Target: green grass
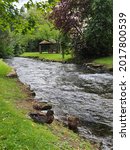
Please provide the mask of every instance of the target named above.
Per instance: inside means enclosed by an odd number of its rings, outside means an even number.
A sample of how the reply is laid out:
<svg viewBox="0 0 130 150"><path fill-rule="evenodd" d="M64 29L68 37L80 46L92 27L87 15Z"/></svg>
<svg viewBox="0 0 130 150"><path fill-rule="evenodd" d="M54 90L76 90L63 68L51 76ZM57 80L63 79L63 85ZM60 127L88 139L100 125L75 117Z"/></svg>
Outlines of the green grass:
<svg viewBox="0 0 130 150"><path fill-rule="evenodd" d="M65 129L62 125L55 122L50 125L43 125L37 124L33 122L28 118L27 114L27 110L23 109L17 105L16 106L17 103L29 98L29 96L27 92L24 91L25 87L21 84L19 83L17 79L12 79L5 77L7 73L11 70L11 68L5 64L1 59L0 62L0 150L62 150L78 150L76 149L85 150L94 150L94 148L87 142L81 139L75 134L66 128Z"/></svg>
<svg viewBox="0 0 130 150"><path fill-rule="evenodd" d="M35 57L34 58L36 57L40 59L50 60L55 61L63 61L62 56L61 54L54 54L44 53L40 54L39 52L26 52L24 53L20 56L25 57L33 57L31 58ZM64 61L67 61L72 58L70 54L66 55L65 56Z"/></svg>
<svg viewBox="0 0 130 150"><path fill-rule="evenodd" d="M112 68L113 64L113 57L111 56L112 57L107 57L95 59L93 62L94 63L104 65L109 68Z"/></svg>
<svg viewBox="0 0 130 150"><path fill-rule="evenodd" d="M11 69L7 64L2 61L2 59L0 59L0 76L4 76L5 75L11 71Z"/></svg>
<svg viewBox="0 0 130 150"><path fill-rule="evenodd" d="M26 52L22 54L21 57L27 57L34 58L38 58L42 60L42 59L56 61L60 61L58 62L63 61L62 59L62 55L60 54L52 54L44 53L40 54L39 52ZM109 68L112 68L113 64L113 57L103 57L105 58L100 58L96 59L93 61L92 62L92 63L104 65ZM64 61L67 61L72 60L72 56L69 54L70 55L65 55L65 57Z"/></svg>

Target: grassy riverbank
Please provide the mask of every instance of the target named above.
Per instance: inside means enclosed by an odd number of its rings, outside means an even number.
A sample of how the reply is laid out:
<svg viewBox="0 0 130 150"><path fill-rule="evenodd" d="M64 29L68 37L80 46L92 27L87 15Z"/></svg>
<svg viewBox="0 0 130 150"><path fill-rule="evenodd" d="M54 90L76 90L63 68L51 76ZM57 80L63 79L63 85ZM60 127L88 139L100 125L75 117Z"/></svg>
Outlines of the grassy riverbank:
<svg viewBox="0 0 130 150"><path fill-rule="evenodd" d="M61 62L63 61L62 59L62 55L60 54L51 54L45 53L39 54L39 52L26 52L22 54L21 57L25 57L36 58L43 60L41 59L56 61L60 61L58 62L62 61ZM106 66L108 68L112 68L113 66L113 57L111 56L109 57L105 57L96 59L91 62L95 64L100 64ZM69 55L65 55L65 57L64 61L66 61L72 60L72 58L70 54Z"/></svg>
<svg viewBox="0 0 130 150"><path fill-rule="evenodd" d="M56 61L62 62L63 61L67 61L71 59L71 55L70 54L66 55L65 56L64 60L62 59L62 55L60 54L56 54L44 53L40 54L39 52L26 52L21 55L23 57L37 58L43 60L41 59Z"/></svg>
<svg viewBox="0 0 130 150"><path fill-rule="evenodd" d="M20 83L17 79L11 79L6 77L6 74L10 72L11 68L7 65L1 60L0 61L0 150L5 150L3 149L12 150L65 150L94 150L95 148L89 143L78 137L78 135L69 130L56 121L55 121L50 125L42 125L34 123L28 116L27 114L29 110L24 108L28 105L26 105L31 97L30 98L29 92L25 86Z"/></svg>
<svg viewBox="0 0 130 150"><path fill-rule="evenodd" d="M112 68L113 66L113 57L111 56L109 57L99 58L94 60L93 63L98 64L104 65L109 68Z"/></svg>

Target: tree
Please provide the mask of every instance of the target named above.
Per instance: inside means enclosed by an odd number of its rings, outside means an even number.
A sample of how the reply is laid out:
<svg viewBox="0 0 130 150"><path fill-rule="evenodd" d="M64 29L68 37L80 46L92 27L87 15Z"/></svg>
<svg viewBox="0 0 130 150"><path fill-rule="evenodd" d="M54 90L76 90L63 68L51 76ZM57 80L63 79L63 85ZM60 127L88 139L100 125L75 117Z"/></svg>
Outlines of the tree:
<svg viewBox="0 0 130 150"><path fill-rule="evenodd" d="M20 10L15 6L14 2L18 2L18 0L0 0L0 43L1 41L0 48L0 57L8 57L6 56L11 55L15 52L14 49L15 46L13 41L12 43L12 39L11 32L22 32L20 33L24 34L34 26L34 23L32 18L23 18L25 17L20 14L22 14ZM24 21L24 25L23 23Z"/></svg>
<svg viewBox="0 0 130 150"><path fill-rule="evenodd" d="M7 31L1 31L0 29L0 58L3 57L1 58L5 58L9 56L9 55L13 55L14 50L12 44L11 43L13 42L11 37L10 36L9 32Z"/></svg>
<svg viewBox="0 0 130 150"><path fill-rule="evenodd" d="M86 45L89 46L89 47L91 51L87 50L87 52L89 55L90 53L92 57L96 57L93 55L95 55L98 57L107 56L112 54L112 50L113 36L113 25L112 8L112 0L94 0L91 7L91 15L90 13L91 18L89 21L87 26L84 31L83 36L86 41Z"/></svg>
<svg viewBox="0 0 130 150"><path fill-rule="evenodd" d="M13 3L13 2L17 2L17 0L0 0L0 57L7 57L8 55L12 55L13 53L13 47L11 46L12 40L9 34L10 33L9 29L11 28L9 27L12 27L16 20L15 19L15 15L17 15L18 11L17 7L16 9L15 7Z"/></svg>
<svg viewBox="0 0 130 150"><path fill-rule="evenodd" d="M18 0L3 0L5 1L1 0L0 1L0 28L1 30L5 30L9 28L11 26L16 22L16 17L14 16L18 15L18 9L15 7L14 2L18 2Z"/></svg>
<svg viewBox="0 0 130 150"><path fill-rule="evenodd" d="M62 32L69 35L72 40L72 43L74 48L74 52L76 57L82 59L80 60L86 59L90 59L94 57L98 57L108 55L112 53L112 0L108 0L104 1L105 0L76 0L78 1L72 0L61 0L53 10L52 14L51 15L51 19L53 19L54 23L55 26Z"/></svg>
<svg viewBox="0 0 130 150"><path fill-rule="evenodd" d="M13 35L15 43L15 48L18 52L18 48L19 48L19 52L26 51L38 51L38 47L40 42L43 40L52 40L52 39L57 41L59 35L59 31L55 29L53 24L47 19L46 13L42 13L44 12L40 9L40 10L35 7L31 7L25 12L22 13L24 14L20 14L24 16L24 24L29 22L31 24L32 22L32 26L31 29L26 32L24 35L22 31L17 33L13 32ZM30 28L30 25L29 26Z"/></svg>

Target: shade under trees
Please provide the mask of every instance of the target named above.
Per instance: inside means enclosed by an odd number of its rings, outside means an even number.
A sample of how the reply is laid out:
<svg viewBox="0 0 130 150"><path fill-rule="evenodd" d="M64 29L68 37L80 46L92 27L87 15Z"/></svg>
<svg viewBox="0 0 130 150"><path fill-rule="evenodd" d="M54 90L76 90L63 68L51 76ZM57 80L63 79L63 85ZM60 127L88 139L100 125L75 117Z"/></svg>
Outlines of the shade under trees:
<svg viewBox="0 0 130 150"><path fill-rule="evenodd" d="M61 46L63 50L66 49L72 50L77 61L78 60L84 60L91 59L97 57L112 55L112 0L54 0L50 0L47 2L41 2L33 4L32 0L29 0L25 6L27 11L26 12L24 6L19 10L14 4L13 2L17 2L17 0L0 0L0 32L1 34L0 39L2 43L0 49L1 57L8 54L13 53L17 55L24 51L33 51L38 50L38 43L43 40L48 40L53 39L57 41ZM9 41L7 45L5 41Z"/></svg>
<svg viewBox="0 0 130 150"><path fill-rule="evenodd" d="M75 0L61 0L53 10L52 14L51 15L51 19L53 19L55 26L64 33L69 35L72 40L75 56L80 59L90 59L96 57L106 56L112 54L112 0Z"/></svg>

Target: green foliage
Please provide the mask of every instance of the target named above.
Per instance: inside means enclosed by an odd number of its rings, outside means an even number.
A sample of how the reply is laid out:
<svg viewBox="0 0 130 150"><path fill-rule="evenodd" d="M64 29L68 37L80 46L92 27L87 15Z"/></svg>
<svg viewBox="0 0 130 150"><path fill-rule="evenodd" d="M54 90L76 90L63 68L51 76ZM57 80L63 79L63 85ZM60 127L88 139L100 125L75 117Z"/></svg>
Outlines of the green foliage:
<svg viewBox="0 0 130 150"><path fill-rule="evenodd" d="M24 11L24 16L28 16L26 17L30 23L31 25L32 23L32 27L29 25L31 28L32 29L24 34L23 33L21 29L21 32L15 33L15 32L12 34L14 38L15 43L15 53L18 54L19 54L24 51L38 51L39 45L39 43L43 40L57 40L59 35L59 31L55 29L52 23L47 19L46 14L44 14L42 10L39 10L35 7L31 8L25 13Z"/></svg>
<svg viewBox="0 0 130 150"><path fill-rule="evenodd" d="M9 32L7 31L1 31L0 29L0 58L7 58L9 56L13 55L14 50L13 47L12 43L13 43L12 39Z"/></svg>
<svg viewBox="0 0 130 150"><path fill-rule="evenodd" d="M15 6L14 2L19 2L16 0L8 0L2 1L0 0L0 57L5 58L9 56L16 55L17 55L21 54L24 50L25 45L20 42L16 42L18 41L20 37L17 39L16 33L19 33L19 35L24 35L32 29L35 25L35 23L34 16L28 15L30 16L24 15L26 14L24 10L25 9L17 10L19 9Z"/></svg>
<svg viewBox="0 0 130 150"><path fill-rule="evenodd" d="M93 0L90 8L91 10L89 16L88 22L84 28L82 37L80 41L76 46L79 48L80 46L80 49L76 50L76 55L82 59L89 59L99 57L109 56L112 55L113 49L112 51L113 31L112 24L113 26L112 19L112 0L105 0L107 1L101 0Z"/></svg>
<svg viewBox="0 0 130 150"><path fill-rule="evenodd" d="M105 0L107 1L101 0L94 0L91 7L92 11L91 12L91 19L90 19L86 28L84 31L84 37L86 41L86 45L88 46L87 53L87 55L89 55L89 52L92 56L90 57L95 57L108 56L112 54L112 46L113 38L112 40L113 34L112 30L113 32L112 25L113 25L112 18L112 0ZM89 50L90 47L90 51ZM93 54L92 52L93 50Z"/></svg>
<svg viewBox="0 0 130 150"><path fill-rule="evenodd" d="M105 66L110 67L112 68L113 66L113 57L104 57L102 58L98 58L93 61L93 63L105 65Z"/></svg>
<svg viewBox="0 0 130 150"><path fill-rule="evenodd" d="M74 54L77 60L80 59L80 60L84 60L93 58L97 57L108 56L112 54L112 7L112 0L105 0L107 1L101 0L76 0L78 1L73 0L69 1L70 0L61 0L61 1L53 10L51 18L53 19L55 26L59 29L64 33L69 35L72 40L72 44L74 48Z"/></svg>
<svg viewBox="0 0 130 150"><path fill-rule="evenodd" d="M11 69L7 64L2 61L2 59L0 59L0 77L2 77L9 73L11 70Z"/></svg>
<svg viewBox="0 0 130 150"><path fill-rule="evenodd" d="M1 41L0 52L0 57L6 57L14 54L16 57L25 51L30 51L28 52L34 51L38 51L39 45L39 43L43 40L54 40L59 42L60 33L59 31L55 29L54 25L48 19L48 14L57 1L57 0L50 1L45 3L40 2L36 4L35 4L30 0L26 3L24 8L24 6L19 10L13 6L13 4L7 1L3 2L3 8L6 4L6 2L13 7L10 7L14 10L11 11L16 11L17 9L17 13L13 13L14 20L10 17L12 16L8 16L9 19L12 19L12 21L9 21L8 24L8 28L2 28L1 26L1 30L6 30L1 34L5 34L7 35L5 39L4 37L3 40L0 36ZM63 47L66 47L67 43L66 45L67 42L63 41L65 42L62 43ZM4 17L2 17L2 21L0 22L4 22ZM8 9L4 11L6 12L10 11ZM8 33L9 27L11 31L9 32ZM27 9L27 11L25 11L25 6ZM38 6L39 4L39 8Z"/></svg>
<svg viewBox="0 0 130 150"><path fill-rule="evenodd" d="M9 55L18 55L26 51L38 51L38 44L43 40L55 40L59 45L59 49L64 54L67 48L68 53L73 50L76 59L84 60L93 58L97 57L101 57L108 56L112 54L112 40L113 42L112 35L112 0L76 0L78 1L73 0L69 1L70 0L63 0L59 2L59 0L51 0L47 2L39 2L35 4L30 0L19 11L12 2L17 2L14 0L6 0L4 1L0 1L0 33L1 31L0 38L0 57L6 57ZM1 37L6 34L5 38ZM54 26L53 24L51 19L53 19ZM28 9L25 11L25 7Z"/></svg>
<svg viewBox="0 0 130 150"><path fill-rule="evenodd" d="M16 21L15 18L16 20L15 15L19 14L18 13L18 9L16 8L15 7L13 3L13 2L17 2L19 0L3 0L5 1L1 0L0 1L0 30L5 30L12 26L15 22Z"/></svg>

